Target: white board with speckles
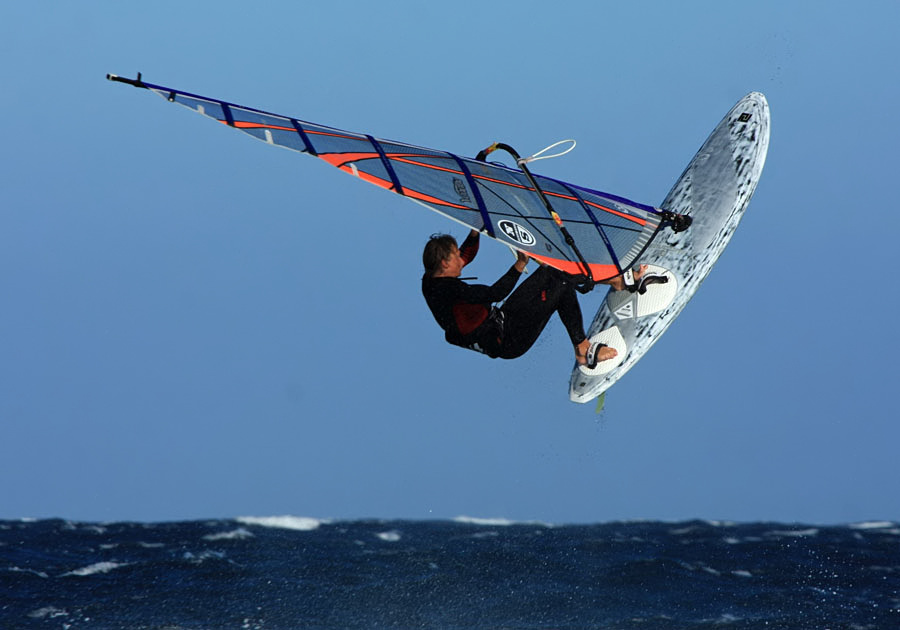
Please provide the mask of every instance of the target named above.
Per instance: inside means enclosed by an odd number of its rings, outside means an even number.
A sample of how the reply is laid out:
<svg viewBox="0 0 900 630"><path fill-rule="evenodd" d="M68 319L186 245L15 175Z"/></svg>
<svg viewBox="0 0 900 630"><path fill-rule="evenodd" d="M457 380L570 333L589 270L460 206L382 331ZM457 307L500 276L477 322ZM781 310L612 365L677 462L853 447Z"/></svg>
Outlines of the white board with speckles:
<svg viewBox="0 0 900 630"><path fill-rule="evenodd" d="M640 262L660 268L674 277L677 288L666 307L660 310L638 308L640 297L635 294L634 308L628 306L628 297L611 290L588 330L588 335L592 337L606 331L603 335L616 339L616 346L624 348L612 369L600 369L591 374L575 365L570 380L570 399L575 402L587 402L602 394L635 365L673 322L707 276L733 235L756 188L764 165L769 142L770 120L768 103L761 93L753 92L741 99L725 116L693 158L661 205L662 209L692 216L694 222L688 230L677 234L669 230L657 236L641 257ZM666 284L651 287L650 296Z"/></svg>

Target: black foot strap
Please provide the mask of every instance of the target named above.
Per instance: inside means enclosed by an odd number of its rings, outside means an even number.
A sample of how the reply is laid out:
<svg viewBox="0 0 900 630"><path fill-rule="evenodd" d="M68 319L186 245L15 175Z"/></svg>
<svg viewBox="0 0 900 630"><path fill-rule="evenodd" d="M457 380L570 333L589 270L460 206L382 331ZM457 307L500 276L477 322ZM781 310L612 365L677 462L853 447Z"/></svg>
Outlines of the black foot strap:
<svg viewBox="0 0 900 630"><path fill-rule="evenodd" d="M607 345L599 342L591 344L586 355L586 366L590 369L594 369L599 362L597 359L597 355L600 349L603 348L608 347Z"/></svg>
<svg viewBox="0 0 900 630"><path fill-rule="evenodd" d="M693 219L691 216L683 214L679 214L669 211L663 211L661 215L664 223L670 226L675 233L678 233L686 230L691 226Z"/></svg>
<svg viewBox="0 0 900 630"><path fill-rule="evenodd" d="M631 284L626 284L627 290L633 293L636 292L641 295L645 294L649 285L654 284L664 284L668 283L669 279L666 275L649 274L644 276L638 281Z"/></svg>

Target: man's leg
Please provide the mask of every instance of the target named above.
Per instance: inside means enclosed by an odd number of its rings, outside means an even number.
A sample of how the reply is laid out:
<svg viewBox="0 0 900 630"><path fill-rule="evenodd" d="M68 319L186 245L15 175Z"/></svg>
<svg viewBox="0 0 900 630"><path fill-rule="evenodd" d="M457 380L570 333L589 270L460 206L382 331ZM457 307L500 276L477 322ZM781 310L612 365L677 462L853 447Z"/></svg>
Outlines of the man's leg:
<svg viewBox="0 0 900 630"><path fill-rule="evenodd" d="M581 309L573 286L566 281L566 276L557 270L545 266L538 269L515 290L502 307L506 320L504 328L503 353L504 358L514 358L522 355L535 343L554 312L558 312L573 345L578 348L585 340Z"/></svg>

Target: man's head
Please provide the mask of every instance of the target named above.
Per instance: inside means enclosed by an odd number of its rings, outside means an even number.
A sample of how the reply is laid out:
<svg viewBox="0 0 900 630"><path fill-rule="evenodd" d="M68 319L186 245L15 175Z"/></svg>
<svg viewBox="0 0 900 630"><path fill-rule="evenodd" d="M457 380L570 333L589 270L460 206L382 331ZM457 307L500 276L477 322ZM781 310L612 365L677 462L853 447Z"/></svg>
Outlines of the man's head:
<svg viewBox="0 0 900 630"><path fill-rule="evenodd" d="M447 234L436 234L431 236L423 251L423 263L425 270L425 275L430 277L445 275L458 276L461 269L464 264L460 256L457 242L455 238Z"/></svg>

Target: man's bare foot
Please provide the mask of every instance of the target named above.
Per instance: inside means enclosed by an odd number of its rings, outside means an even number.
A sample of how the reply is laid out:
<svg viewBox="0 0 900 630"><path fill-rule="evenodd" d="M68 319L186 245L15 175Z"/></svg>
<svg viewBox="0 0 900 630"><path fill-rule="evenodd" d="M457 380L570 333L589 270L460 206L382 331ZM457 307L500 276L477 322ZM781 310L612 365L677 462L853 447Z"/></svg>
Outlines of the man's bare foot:
<svg viewBox="0 0 900 630"><path fill-rule="evenodd" d="M625 285L623 277L621 275L604 282L605 284L609 284L615 291L621 291L625 289ZM643 276L647 269L647 265L642 263L638 268L633 270L633 276L636 283Z"/></svg>
<svg viewBox="0 0 900 630"><path fill-rule="evenodd" d="M586 339L576 347L575 353L576 355L576 362L580 365L587 365L587 354L590 348L590 341ZM607 346L598 347L596 354L596 361L597 363L611 359L618 355L617 349Z"/></svg>
<svg viewBox="0 0 900 630"><path fill-rule="evenodd" d="M603 346L597 350L596 357L597 364L603 361L610 360L618 355L617 349L607 346Z"/></svg>

